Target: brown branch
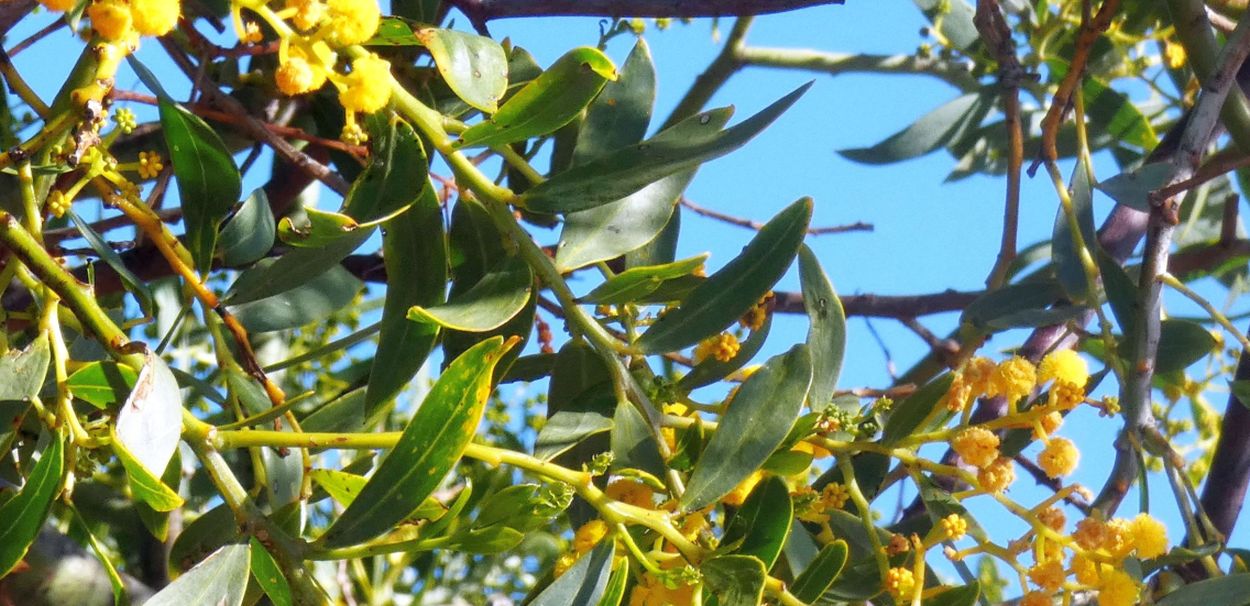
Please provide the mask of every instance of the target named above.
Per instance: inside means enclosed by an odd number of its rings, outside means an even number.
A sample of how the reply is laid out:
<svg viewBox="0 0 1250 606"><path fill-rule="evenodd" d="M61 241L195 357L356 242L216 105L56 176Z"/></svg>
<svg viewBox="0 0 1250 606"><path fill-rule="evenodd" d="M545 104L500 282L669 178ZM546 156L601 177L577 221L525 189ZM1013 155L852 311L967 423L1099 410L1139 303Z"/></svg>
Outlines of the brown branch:
<svg viewBox="0 0 1250 606"><path fill-rule="evenodd" d="M898 318L914 317L961 310L983 293L977 291L971 292L949 290L938 293L918 295L905 295L901 296L868 294L848 295L840 297L846 316ZM801 314L806 313L800 293L777 292L774 301L774 311L778 313Z"/></svg>
<svg viewBox="0 0 1250 606"><path fill-rule="evenodd" d="M60 29L66 25L65 19L59 17L48 25L19 42L9 49L8 53L10 57L15 56L50 34Z"/></svg>
<svg viewBox="0 0 1250 606"><path fill-rule="evenodd" d="M487 22L496 19L526 17L575 16L677 18L748 16L786 12L808 7L835 4L844 4L843 0L583 0L448 0L447 3L466 15L479 32L485 32Z"/></svg>
<svg viewBox="0 0 1250 606"><path fill-rule="evenodd" d="M1119 7L1120 0L1104 0L1097 14L1092 21L1083 20L1076 42L1069 68L1054 95L1052 103L1042 121L1042 159L1051 163L1058 159L1057 144L1058 132L1063 118L1071 103L1073 93L1083 77L1086 63L1093 45L1102 33L1106 31Z"/></svg>
<svg viewBox="0 0 1250 606"><path fill-rule="evenodd" d="M764 223L723 213L719 211L698 205L683 196L679 203L684 207L702 216L737 226L758 231L763 228ZM814 227L808 228L807 233L813 236L859 231L873 231L874 225L860 221L856 223L836 226Z"/></svg>

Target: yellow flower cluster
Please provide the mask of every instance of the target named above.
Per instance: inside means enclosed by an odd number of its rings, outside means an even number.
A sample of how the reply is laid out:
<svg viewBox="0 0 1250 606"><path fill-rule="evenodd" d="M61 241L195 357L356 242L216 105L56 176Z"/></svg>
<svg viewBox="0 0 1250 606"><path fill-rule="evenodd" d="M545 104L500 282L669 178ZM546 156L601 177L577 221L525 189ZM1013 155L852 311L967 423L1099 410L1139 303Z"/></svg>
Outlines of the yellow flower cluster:
<svg viewBox="0 0 1250 606"><path fill-rule="evenodd" d="M86 12L96 33L105 40L112 42L135 42L139 36L161 36L170 32L177 23L181 11L180 0L96 0L87 7ZM75 3L71 0L40 0L44 5L52 10L64 11L72 9Z"/></svg>
<svg viewBox="0 0 1250 606"><path fill-rule="evenodd" d="M963 517L958 514L951 514L940 520L940 526L943 534L949 541L957 541L966 535L968 526L967 522Z"/></svg>
<svg viewBox="0 0 1250 606"><path fill-rule="evenodd" d="M1066 409L1074 406L1084 399L1084 387L1089 378L1088 368L1083 358L1074 351L1065 349L1049 353L1037 368L1027 359L1016 356L997 364L985 357L977 357L968 361L962 369L953 373L953 381L941 403L951 411L961 411L975 398L1001 395L1013 404L1030 394L1040 384L1053 381L1050 398L1050 405Z"/></svg>
<svg viewBox="0 0 1250 606"><path fill-rule="evenodd" d="M693 356L693 361L697 364L709 358L715 359L722 362L728 362L740 351L740 345L736 337L732 333L724 332L708 338L699 343L696 347Z"/></svg>
<svg viewBox="0 0 1250 606"><path fill-rule="evenodd" d="M1076 468L1080 454L1075 444L1070 440L1060 437L1049 439L1043 451L1039 454L1037 462L1049 477L1057 478L1069 475Z"/></svg>
<svg viewBox="0 0 1250 606"><path fill-rule="evenodd" d="M772 307L776 295L770 290L750 309L739 319L739 325L749 330L754 331L759 330L763 325Z"/></svg>
<svg viewBox="0 0 1250 606"><path fill-rule="evenodd" d="M815 523L824 523L829 521L829 511L844 507L850 496L849 489L842 483L834 482L827 485L818 493L812 486L802 486L792 491L791 494L797 516L802 520Z"/></svg>
<svg viewBox="0 0 1250 606"><path fill-rule="evenodd" d="M909 603L916 586L914 575L909 569L902 567L895 567L888 570L885 581L885 588L892 597L897 601L908 601Z"/></svg>
<svg viewBox="0 0 1250 606"><path fill-rule="evenodd" d="M694 603L694 586L665 578L659 578L648 571L642 575L639 581L632 590L630 595L629 606L687 606ZM670 560L675 564L680 560Z"/></svg>
<svg viewBox="0 0 1250 606"><path fill-rule="evenodd" d="M1014 403L1029 395L1037 385L1037 374L1034 365L1026 359L1018 356L1014 356L998 365L989 378L987 390L985 395L992 397L1001 395L1010 403Z"/></svg>
<svg viewBox="0 0 1250 606"><path fill-rule="evenodd" d="M137 171L140 177L147 179L152 179L157 177L164 168L163 160L159 153L154 151L142 151L139 155L138 167Z"/></svg>
<svg viewBox="0 0 1250 606"><path fill-rule="evenodd" d="M989 466L999 457L1000 438L991 431L981 427L969 427L960 431L951 441L951 446L964 462L975 467L982 468Z"/></svg>
<svg viewBox="0 0 1250 606"><path fill-rule="evenodd" d="M649 509L655 509L653 498L654 494L653 488L642 482L630 479L623 478L612 481L605 489L605 493L609 498L638 507Z"/></svg>

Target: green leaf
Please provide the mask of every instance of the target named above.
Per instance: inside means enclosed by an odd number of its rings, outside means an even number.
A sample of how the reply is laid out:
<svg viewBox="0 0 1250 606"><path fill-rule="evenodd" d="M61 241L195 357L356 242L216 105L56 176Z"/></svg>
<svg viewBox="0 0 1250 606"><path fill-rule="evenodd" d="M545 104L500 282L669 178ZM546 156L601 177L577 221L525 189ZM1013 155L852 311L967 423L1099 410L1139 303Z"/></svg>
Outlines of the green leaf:
<svg viewBox="0 0 1250 606"><path fill-rule="evenodd" d="M168 541L169 536L170 516L169 512L160 512L141 500L135 503L135 509L141 522L154 538L162 542ZM177 449L159 480L164 487L170 486L178 487L182 479L181 455Z"/></svg>
<svg viewBox="0 0 1250 606"><path fill-rule="evenodd" d="M124 467L132 493L157 512L167 512L181 507L184 501L176 492L163 483L160 477L156 476L129 451L123 442L114 435L111 445L114 452ZM162 473L166 470L161 468Z"/></svg>
<svg viewBox="0 0 1250 606"><path fill-rule="evenodd" d="M475 432L491 390L492 371L500 358L513 344L496 337L482 342L467 351L450 364L433 386L392 450L383 460L360 494L318 541L328 549L356 544L380 535L408 516L429 496L460 457Z"/></svg>
<svg viewBox="0 0 1250 606"><path fill-rule="evenodd" d="M1158 606L1208 606L1218 604L1222 606L1244 606L1250 604L1250 574L1243 573L1208 579L1186 585L1167 595L1157 602Z"/></svg>
<svg viewBox="0 0 1250 606"><path fill-rule="evenodd" d="M1117 175L1094 186L1120 204L1142 211L1148 211L1150 206L1149 197L1150 193L1167 185L1176 171L1174 166L1167 162L1154 162Z"/></svg>
<svg viewBox="0 0 1250 606"><path fill-rule="evenodd" d="M709 254L705 253L697 256L666 264L630 268L613 276L581 298L580 302L609 305L616 305L631 302L654 291L665 281L688 275L704 266Z"/></svg>
<svg viewBox="0 0 1250 606"><path fill-rule="evenodd" d="M241 273L229 290L224 300L226 304L236 306L278 295L304 285L333 269L342 260L367 240L373 229L355 231L351 236L337 239L322 248L300 248L292 249L275 260L259 263Z"/></svg>
<svg viewBox="0 0 1250 606"><path fill-rule="evenodd" d="M116 273L126 288L135 298L145 316L152 317L154 311L152 294L146 283L133 274L122 259L104 239L85 221L71 209L68 214L80 234L88 244Z"/></svg>
<svg viewBox="0 0 1250 606"><path fill-rule="evenodd" d="M931 597L927 598L923 601L924 606L971 606L977 603L981 592L979 583L975 581L969 584L957 587L951 587Z"/></svg>
<svg viewBox="0 0 1250 606"><path fill-rule="evenodd" d="M968 50L979 41L979 34L976 29L973 19L975 11L965 0L914 0L916 5L937 28L944 38L950 40L954 47L963 50Z"/></svg>
<svg viewBox="0 0 1250 606"><path fill-rule="evenodd" d="M809 320L809 328L806 342L812 355L813 379L809 400L812 410L819 412L831 404L841 368L846 344L846 318L841 302L812 249L803 244L798 253L801 290L805 307Z"/></svg>
<svg viewBox="0 0 1250 606"><path fill-rule="evenodd" d="M570 449L589 436L609 431L613 428L612 413L617 400L610 392L594 394L580 398L553 413L539 432L535 440L534 455L539 458L549 460Z"/></svg>
<svg viewBox="0 0 1250 606"><path fill-rule="evenodd" d="M678 200L694 176L694 170L665 177L621 199L591 209L567 213L557 248L556 264L559 271L566 272L600 261L606 261L636 249L655 239L673 217L679 214L676 209Z"/></svg>
<svg viewBox="0 0 1250 606"><path fill-rule="evenodd" d="M727 377L735 371L747 365L761 349L771 330L773 319L771 313L759 329L751 332L749 336L741 342L738 352L728 361L720 361L713 357L708 358L697 364L684 376L680 379L678 386L683 389L690 390L709 385Z"/></svg>
<svg viewBox="0 0 1250 606"><path fill-rule="evenodd" d="M319 468L309 471L310 478L326 491L329 496L344 507L350 506L367 482L367 478L356 474L338 470ZM446 508L436 499L429 497L415 510L407 518L412 519L436 519L440 517L446 512Z"/></svg>
<svg viewBox="0 0 1250 606"><path fill-rule="evenodd" d="M372 38L364 42L364 46L388 46L392 47L407 46L419 46L423 44L405 18L398 16L386 16L381 18L379 25ZM392 7L392 11L397 15L403 15L400 9ZM413 0L400 0L395 4L411 2Z"/></svg>
<svg viewBox="0 0 1250 606"><path fill-rule="evenodd" d="M736 542L740 542L732 553L758 557L764 564L766 570L771 569L780 554L793 521L793 508L788 487L779 476L769 475L756 485L739 510L727 523L721 545L732 545Z"/></svg>
<svg viewBox="0 0 1250 606"><path fill-rule="evenodd" d="M241 606L248 581L250 558L250 550L247 543L225 545L190 570L180 576L145 603L149 606L187 606L193 604L211 604L215 606Z"/></svg>
<svg viewBox="0 0 1250 606"><path fill-rule="evenodd" d="M229 152L216 132L200 118L168 100L163 98L158 101L162 131L178 185L186 232L187 246L199 271L204 272L210 268L219 225L241 194L241 176Z"/></svg>
<svg viewBox="0 0 1250 606"><path fill-rule="evenodd" d="M344 201L342 212L363 223L370 223L390 217L418 200L427 183L428 159L420 138L409 124L395 118L385 122L385 118L379 116L370 119L370 130L374 139L371 145L370 163L354 182Z"/></svg>
<svg viewBox="0 0 1250 606"><path fill-rule="evenodd" d="M275 240L276 224L264 189L258 188L251 193L236 212L225 224L220 234L218 248L224 265L228 267L238 267L248 265L264 257L272 248Z"/></svg>
<svg viewBox="0 0 1250 606"><path fill-rule="evenodd" d="M449 538L445 548L471 554L492 554L501 553L512 549L524 541L525 535L520 531L509 526L497 525L483 528L464 528L456 532Z"/></svg>
<svg viewBox="0 0 1250 606"><path fill-rule="evenodd" d="M667 222L655 236L645 244L624 254L625 267L633 267L662 264L674 261L676 257L677 240L680 234L681 212L675 209L669 217ZM567 222L573 214L566 215ZM676 176L663 179L677 178Z"/></svg>
<svg viewBox="0 0 1250 606"><path fill-rule="evenodd" d="M1162 322L1160 328L1160 334L1155 366L1155 373L1162 374L1182 370L1210 353L1216 346L1216 342L1209 331L1201 325L1190 321L1170 319Z"/></svg>
<svg viewBox="0 0 1250 606"><path fill-rule="evenodd" d="M719 606L758 606L762 601L765 582L767 575L765 564L756 557L744 555L724 555L710 558L699 566L709 589L717 596Z"/></svg>
<svg viewBox="0 0 1250 606"><path fill-rule="evenodd" d="M42 527L61 485L64 467L63 443L60 434L52 434L51 439L31 471L20 491L0 506L0 520L4 520L4 524L0 525L0 577L7 575L22 559Z"/></svg>
<svg viewBox="0 0 1250 606"><path fill-rule="evenodd" d="M1049 307L1065 297L1063 289L1055 280L1038 280L1009 285L987 293L977 298L964 309L962 320L981 330L1005 330L1010 328L1043 326L1060 323L1084 313L1084 308L1076 306Z"/></svg>
<svg viewBox="0 0 1250 606"><path fill-rule="evenodd" d="M1100 271L1107 300L1123 334L1135 334L1133 327L1138 314L1137 310L1141 307L1137 301L1137 285L1135 280L1129 276L1124 268L1107 254L1099 253L1098 260Z"/></svg>
<svg viewBox="0 0 1250 606"><path fill-rule="evenodd" d="M502 145L521 141L554 132L580 114L602 89L607 81L616 78L616 70L610 59L596 48L580 47L570 51L560 58L544 72L514 95L488 119L465 130L453 144L458 147Z"/></svg>
<svg viewBox="0 0 1250 606"><path fill-rule="evenodd" d="M489 38L448 29L429 29L417 30L416 36L425 46L434 60L439 72L454 93L467 104L486 113L495 113L499 110L498 103L505 94L508 84L508 60L500 44Z"/></svg>
<svg viewBox="0 0 1250 606"><path fill-rule="evenodd" d="M792 262L805 234L812 210L811 198L803 198L782 211L766 224L740 254L691 292L681 306L663 315L636 342L638 349L649 354L671 352L691 345L728 327L762 298L783 275Z"/></svg>
<svg viewBox="0 0 1250 606"><path fill-rule="evenodd" d="M641 36L623 64L617 79L606 84L601 92L587 108L586 115L579 128L572 163L576 165L601 157L612 151L639 142L645 136L655 101L655 70L648 45Z"/></svg>
<svg viewBox="0 0 1250 606"><path fill-rule="evenodd" d="M297 287L266 298L238 305L233 305L229 309L249 332L256 333L277 331L295 328L323 320L331 314L349 304L363 288L363 283L346 269L339 265L335 265ZM270 267L278 265L280 260L271 262L262 261L257 267Z"/></svg>
<svg viewBox="0 0 1250 606"><path fill-rule="evenodd" d="M387 276L404 276L388 282L377 351L374 356L366 397L366 409L368 413L403 389L422 366L434 347L438 336L438 327L409 321L406 316L409 308L418 305L435 306L444 302L448 278L447 243L440 204L433 186L427 181L419 199L409 210L390 220L384 226L382 247Z"/></svg>
<svg viewBox="0 0 1250 606"><path fill-rule="evenodd" d="M521 257L506 257L467 291L443 304L428 307L414 306L408 311L407 318L415 322L433 324L454 330L469 332L484 332L498 328L518 314L525 306L530 297L533 285L533 272Z"/></svg>
<svg viewBox="0 0 1250 606"><path fill-rule="evenodd" d="M166 468L177 447L181 435L183 407L181 391L176 379L162 358L149 352L144 365L129 396L119 413L115 428L114 441L121 444L152 477L158 477Z"/></svg>
<svg viewBox="0 0 1250 606"><path fill-rule="evenodd" d="M664 475L668 468L658 450L659 446L646 420L629 400L621 400L616 406L610 438L614 469L631 468L639 469L658 477Z"/></svg>
<svg viewBox="0 0 1250 606"><path fill-rule="evenodd" d="M924 115L911 125L870 147L839 150L839 154L852 161L868 164L884 164L897 162L925 155L945 145L956 138L967 129L977 127L992 105L994 95L986 92L973 92L959 97Z"/></svg>
<svg viewBox="0 0 1250 606"><path fill-rule="evenodd" d="M796 345L786 353L772 358L742 384L726 410L694 469L680 502L681 509L688 511L699 509L718 500L762 465L785 438L798 416L812 381L811 358L805 345Z"/></svg>
<svg viewBox="0 0 1250 606"><path fill-rule="evenodd" d="M1242 406L1250 408L1250 380L1235 380L1230 382L1230 392Z"/></svg>
<svg viewBox="0 0 1250 606"><path fill-rule="evenodd" d="M293 247L306 248L322 248L340 239L347 237L363 227L349 215L307 207L303 209L307 221L297 225L291 217L284 217L278 222L277 233L282 242Z"/></svg>
<svg viewBox="0 0 1250 606"><path fill-rule="evenodd" d="M967 534L980 541L986 541L990 540L984 529L978 523L975 518L969 515L963 504L948 491L941 487L929 477L921 476L918 483L920 496L926 507L926 511L932 524L939 524L940 520L951 515L960 515L968 525Z"/></svg>
<svg viewBox="0 0 1250 606"><path fill-rule="evenodd" d="M256 538L252 537L249 542L250 552L250 568L252 576L265 592L274 606L291 606L293 603L290 586L274 558Z"/></svg>
<svg viewBox="0 0 1250 606"><path fill-rule="evenodd" d="M836 581L848 559L849 549L846 541L840 539L824 546L813 560L795 579L790 588L791 593L801 601L807 603L815 602Z"/></svg>
<svg viewBox="0 0 1250 606"><path fill-rule="evenodd" d="M19 401L28 401L39 393L44 383L51 357L49 341L46 333L42 333L23 350L10 350L0 357L0 401L14 400Z"/></svg>
<svg viewBox="0 0 1250 606"><path fill-rule="evenodd" d="M605 593L611 575L615 541L606 540L600 542L588 553L580 557L565 573L561 575L530 602L528 606L596 606Z"/></svg>
<svg viewBox="0 0 1250 606"><path fill-rule="evenodd" d="M615 151L603 157L560 173L526 192L523 197L525 207L533 211L552 213L584 210L622 199L665 177L694 169L701 164L729 153L745 144L774 121L811 86L809 82L745 121L722 131L721 126L733 112L730 108L709 111L693 116L641 143Z"/></svg>
<svg viewBox="0 0 1250 606"><path fill-rule="evenodd" d="M598 606L619 606L623 600L629 579L629 566L627 562L622 562L613 569L604 592L603 596L598 603Z"/></svg>
<svg viewBox="0 0 1250 606"><path fill-rule="evenodd" d="M1086 278L1081 252L1077 247L1070 228L1067 214L1061 206L1054 223L1051 251L1057 280L1072 301L1083 302L1090 300L1089 283ZM1079 228L1086 246L1096 246L1096 236L1092 204L1092 193L1090 177L1083 162L1077 161L1069 190L1072 208Z"/></svg>
<svg viewBox="0 0 1250 606"><path fill-rule="evenodd" d="M953 375L946 374L931 381L894 406L884 427L881 443L887 446L925 429L921 424L928 418L941 399L947 392L953 380ZM941 420L946 415L938 415L933 418L934 422Z"/></svg>
<svg viewBox="0 0 1250 606"><path fill-rule="evenodd" d="M1158 138L1147 117L1127 95L1113 89L1105 82L1095 77L1085 77L1082 84L1085 106L1090 126L1111 136L1114 141L1138 147L1144 150L1153 150L1158 143Z"/></svg>
<svg viewBox="0 0 1250 606"><path fill-rule="evenodd" d="M170 548L168 561L171 571L178 572L188 570L196 563L223 546L238 540L240 536L238 525L229 507L223 503L207 511L185 526L175 539L173 544Z"/></svg>

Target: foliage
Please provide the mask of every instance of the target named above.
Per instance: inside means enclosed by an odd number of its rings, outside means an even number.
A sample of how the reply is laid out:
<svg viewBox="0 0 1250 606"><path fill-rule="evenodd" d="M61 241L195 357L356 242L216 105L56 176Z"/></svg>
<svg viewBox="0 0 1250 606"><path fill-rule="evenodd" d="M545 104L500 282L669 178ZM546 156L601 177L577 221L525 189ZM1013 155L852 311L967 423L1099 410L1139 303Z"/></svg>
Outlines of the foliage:
<svg viewBox="0 0 1250 606"><path fill-rule="evenodd" d="M718 58L663 124L653 118L656 78L647 36L663 36L671 21L612 20L594 45L575 47L544 69L522 48L488 37L483 2L393 1L388 15L372 0L238 0L179 4L178 0L41 0L44 11L85 37L80 60L54 100L41 100L6 54L0 66L8 92L1 117L0 306L0 596L13 603L52 602L92 583L113 588L103 601L196 604L442 603L500 598L536 604L987 604L1011 595L1020 604L1244 603L1247 552L1228 544L1249 473L1238 437L1248 435L1250 362L1234 371L1232 358L1250 344L1192 285L1232 298L1244 291L1247 245L1237 216L1250 124L1242 89L1230 86L1250 46L1250 14L1241 3L917 1L931 42L899 57L751 47L745 40L754 16L738 16ZM763 224L703 211L756 230L737 256L712 272L705 255L675 259L686 190L700 166L741 148L800 102L810 82L736 122L733 107L703 110L711 95L743 66L937 76L959 92L879 144L839 152L854 162L885 165L944 150L955 160L948 179L1006 175L1001 255L971 302L943 292L888 304L873 297L841 298L805 238L828 231L811 224L813 200L795 200ZM846 388L847 317L859 314L898 318L934 348L893 386ZM1068 480L1088 445L1059 436L1066 415L1083 407L1123 420L1114 466L1098 494ZM1051 240L1016 250L1021 173L1039 170L1054 183L1057 214ZM194 85L192 99L175 99L140 59L139 46L164 52ZM757 361L776 313L806 314L807 338ZM1185 524L1170 529L1149 513L1150 475L1163 472ZM62 532L98 559L97 574L57 575L69 555L47 551ZM277 155L267 185L243 198L243 178L265 146ZM1164 317L1163 287L1202 306L1203 318ZM992 334L1034 328L1007 356L978 351ZM1022 502L1007 490L1025 472L1052 492L1039 502ZM942 339L916 318L962 309L958 329ZM972 503L1023 523L1020 535L976 519ZM302 192L317 184L343 198L338 211L319 210ZM618 66L603 51L613 36L636 37L630 56ZM1099 191L1121 204L1097 230L1092 203ZM1108 153L1122 173L1097 179L1092 154ZM1142 495L1141 513L1116 515L1133 485ZM114 88L131 69L152 94ZM470 18L478 33L451 28L453 5ZM1208 399L1230 383L1230 406L1222 416ZM794 268L801 293L772 290ZM155 104L154 121L138 125L134 105ZM131 251L103 235L132 228ZM544 228L559 225L559 241L543 248ZM579 298L568 284L573 273L590 285ZM227 21L225 39L200 33ZM501 384L528 385L506 400ZM642 10L620 0L613 16Z"/></svg>

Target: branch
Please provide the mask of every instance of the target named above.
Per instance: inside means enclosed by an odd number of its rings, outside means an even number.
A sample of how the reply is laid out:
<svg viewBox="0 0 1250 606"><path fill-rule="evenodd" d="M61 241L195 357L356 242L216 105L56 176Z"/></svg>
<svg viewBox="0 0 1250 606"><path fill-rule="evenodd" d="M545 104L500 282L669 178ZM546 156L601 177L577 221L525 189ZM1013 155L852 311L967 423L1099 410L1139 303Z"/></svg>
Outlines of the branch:
<svg viewBox="0 0 1250 606"><path fill-rule="evenodd" d="M763 228L764 224L760 222L731 215L699 205L682 196L680 204L699 215L734 225L758 231ZM871 223L861 222L843 225L819 227L809 227L807 231L808 235L815 236L856 231L873 231L874 227Z"/></svg>
<svg viewBox="0 0 1250 606"><path fill-rule="evenodd" d="M486 22L496 19L526 17L572 16L683 18L750 16L786 12L808 7L835 4L844 4L844 0L585 0L448 0L447 4L455 7L468 17L479 32L484 31Z"/></svg>
<svg viewBox="0 0 1250 606"><path fill-rule="evenodd" d="M963 91L969 91L979 86L978 80L972 75L970 63L955 61L933 57L922 57L914 55L883 55L840 53L801 49L750 47L744 47L735 54L742 65L787 69L806 70L833 76L856 73L915 75L927 75L943 81Z"/></svg>

